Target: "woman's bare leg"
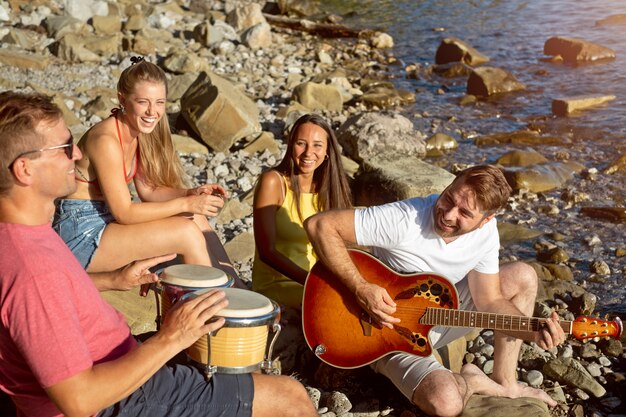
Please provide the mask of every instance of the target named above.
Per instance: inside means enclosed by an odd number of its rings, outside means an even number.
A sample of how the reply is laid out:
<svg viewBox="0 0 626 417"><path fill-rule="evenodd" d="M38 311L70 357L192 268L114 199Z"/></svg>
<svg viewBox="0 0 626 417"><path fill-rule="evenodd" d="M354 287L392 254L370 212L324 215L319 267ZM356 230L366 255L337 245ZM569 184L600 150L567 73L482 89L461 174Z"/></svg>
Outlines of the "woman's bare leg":
<svg viewBox="0 0 626 417"><path fill-rule="evenodd" d="M204 234L193 221L178 216L160 220L132 225L123 225L116 223L110 223L105 229L98 247L87 270L93 272L110 271L137 260L165 254L174 253L180 254L184 263L196 264L209 266L213 265L207 250Z"/></svg>
<svg viewBox="0 0 626 417"><path fill-rule="evenodd" d="M207 250L211 258L213 265L220 268L228 275L235 278L235 287L247 289L247 286L240 280L239 276L227 254L219 238L216 233L210 225L206 217L201 215L194 215L194 221L202 232L204 236Z"/></svg>

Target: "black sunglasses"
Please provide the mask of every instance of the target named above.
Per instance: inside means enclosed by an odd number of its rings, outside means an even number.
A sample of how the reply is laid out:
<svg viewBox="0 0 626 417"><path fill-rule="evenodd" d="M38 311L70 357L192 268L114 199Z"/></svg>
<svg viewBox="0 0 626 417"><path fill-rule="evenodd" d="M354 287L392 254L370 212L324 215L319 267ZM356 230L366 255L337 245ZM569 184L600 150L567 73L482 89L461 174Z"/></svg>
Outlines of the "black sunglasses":
<svg viewBox="0 0 626 417"><path fill-rule="evenodd" d="M28 154L33 153L46 151L59 149L63 149L65 154L67 158L71 160L73 156L74 150L74 140L71 135L69 139L65 144L48 147L29 151L23 152L16 156L9 166L9 170L16 160Z"/></svg>

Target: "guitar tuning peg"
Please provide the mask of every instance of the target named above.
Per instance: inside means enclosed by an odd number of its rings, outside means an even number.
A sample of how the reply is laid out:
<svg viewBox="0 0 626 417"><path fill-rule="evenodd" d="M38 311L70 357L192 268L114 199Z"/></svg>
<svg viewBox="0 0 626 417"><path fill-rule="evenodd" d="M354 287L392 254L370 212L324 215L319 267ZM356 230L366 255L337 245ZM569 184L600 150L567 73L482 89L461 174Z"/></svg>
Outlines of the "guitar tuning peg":
<svg viewBox="0 0 626 417"><path fill-rule="evenodd" d="M595 342L599 342L600 341L600 337L594 337L593 340Z"/></svg>
<svg viewBox="0 0 626 417"><path fill-rule="evenodd" d="M610 341L610 337L608 336L607 335L604 339L608 341L609 339Z"/></svg>
<svg viewBox="0 0 626 417"><path fill-rule="evenodd" d="M583 343L587 343L588 342L588 338L585 338L581 339Z"/></svg>
<svg viewBox="0 0 626 417"><path fill-rule="evenodd" d="M609 319L609 315L607 312L604 317L605 320L608 320Z"/></svg>

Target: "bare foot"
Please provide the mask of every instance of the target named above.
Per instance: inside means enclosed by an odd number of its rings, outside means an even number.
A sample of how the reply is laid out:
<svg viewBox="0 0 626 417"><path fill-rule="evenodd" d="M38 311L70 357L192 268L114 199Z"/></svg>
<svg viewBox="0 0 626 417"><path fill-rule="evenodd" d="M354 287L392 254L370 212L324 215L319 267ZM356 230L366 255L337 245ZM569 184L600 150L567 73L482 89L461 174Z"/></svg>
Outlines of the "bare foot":
<svg viewBox="0 0 626 417"><path fill-rule="evenodd" d="M467 364L462 367L460 374L464 379L471 393L481 394L495 396L503 396L505 391L504 387L491 379L481 370L476 366L472 364Z"/></svg>
<svg viewBox="0 0 626 417"><path fill-rule="evenodd" d="M557 402L544 391L540 389L535 388L518 383L508 387L503 386L505 392L504 396L511 398L528 397L538 399L553 407L557 405Z"/></svg>
<svg viewBox="0 0 626 417"><path fill-rule="evenodd" d="M534 388L517 383L517 382L510 386L504 386L494 381L482 372L479 368L472 364L465 364L461 370L461 374L465 380L471 393L483 394L487 395L512 398L529 397L538 399L546 403L550 406L556 406L557 402L553 399L543 390Z"/></svg>

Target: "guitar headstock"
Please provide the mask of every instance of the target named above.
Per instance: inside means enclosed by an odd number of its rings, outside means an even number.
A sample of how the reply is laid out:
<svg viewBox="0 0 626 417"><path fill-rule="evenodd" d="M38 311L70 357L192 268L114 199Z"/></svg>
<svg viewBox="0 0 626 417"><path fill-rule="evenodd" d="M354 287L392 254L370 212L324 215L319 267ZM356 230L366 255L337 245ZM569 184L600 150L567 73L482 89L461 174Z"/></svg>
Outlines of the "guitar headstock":
<svg viewBox="0 0 626 417"><path fill-rule="evenodd" d="M601 338L605 338L607 339L611 337L616 338L620 338L623 328L622 323L619 317L616 317L614 321L604 320L596 317L580 316L572 324L572 335L578 339L585 341L592 339L597 341Z"/></svg>

